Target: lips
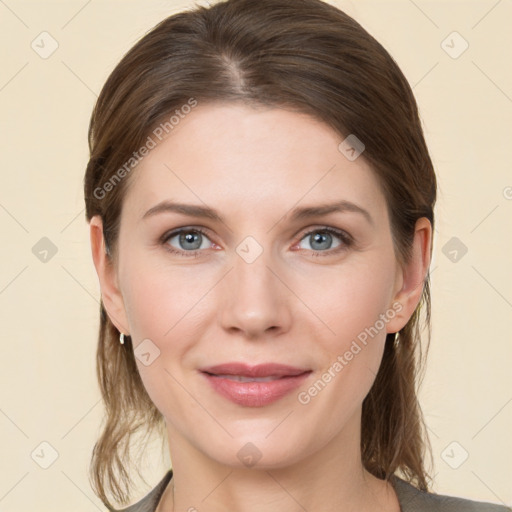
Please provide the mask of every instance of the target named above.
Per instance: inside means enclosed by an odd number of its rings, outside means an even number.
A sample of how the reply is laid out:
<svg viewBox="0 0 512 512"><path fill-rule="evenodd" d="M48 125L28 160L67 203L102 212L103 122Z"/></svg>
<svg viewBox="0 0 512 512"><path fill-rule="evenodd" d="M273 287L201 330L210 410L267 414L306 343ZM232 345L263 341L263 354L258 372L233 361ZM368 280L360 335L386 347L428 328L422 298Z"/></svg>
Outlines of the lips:
<svg viewBox="0 0 512 512"><path fill-rule="evenodd" d="M300 385L311 372L312 370L274 363L268 363L252 366L242 363L227 363L201 369L201 372L215 391L236 404L251 407L261 407L274 402L282 398Z"/></svg>

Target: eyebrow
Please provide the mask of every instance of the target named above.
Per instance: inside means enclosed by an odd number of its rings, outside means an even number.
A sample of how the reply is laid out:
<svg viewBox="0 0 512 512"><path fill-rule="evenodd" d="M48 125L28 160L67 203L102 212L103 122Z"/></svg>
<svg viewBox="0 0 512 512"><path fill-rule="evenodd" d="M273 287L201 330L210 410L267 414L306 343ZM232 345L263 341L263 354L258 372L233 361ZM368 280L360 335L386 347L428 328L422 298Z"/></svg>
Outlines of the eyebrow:
<svg viewBox="0 0 512 512"><path fill-rule="evenodd" d="M323 216L333 213L339 213L350 212L362 214L369 223L374 227L374 221L369 212L360 206L352 202L346 200L342 200L338 202L312 206L296 208L291 211L291 220L294 221ZM151 208L143 215L142 220L146 219L161 213L178 213L189 216L200 218L205 218L224 223L224 219L215 209L205 206L174 202L169 200L164 200Z"/></svg>

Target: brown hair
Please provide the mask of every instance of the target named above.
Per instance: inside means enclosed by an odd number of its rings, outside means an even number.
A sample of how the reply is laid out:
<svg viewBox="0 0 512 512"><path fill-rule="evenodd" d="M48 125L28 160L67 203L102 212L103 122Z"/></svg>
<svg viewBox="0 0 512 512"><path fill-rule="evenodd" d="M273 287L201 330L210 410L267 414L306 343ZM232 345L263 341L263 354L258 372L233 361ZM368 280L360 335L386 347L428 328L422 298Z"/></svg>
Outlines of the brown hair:
<svg viewBox="0 0 512 512"><path fill-rule="evenodd" d="M346 13L320 0L231 0L173 15L160 22L125 55L107 79L93 111L89 129L90 158L84 180L87 222L96 214L103 219L103 233L111 265L115 265L120 214L126 189L134 179L126 164L156 126L186 104L219 101L239 101L309 114L329 125L344 138L353 133L365 146L363 157L370 163L386 197L396 258L403 265L409 258L416 220L425 216L434 227L434 205L436 198L436 178L422 130L417 106L410 86L394 60L378 42ZM421 347L420 312L424 307L430 343L430 288L427 274L420 303L406 325L398 334L399 345L394 345L395 334L387 334L382 362L373 387L363 402L361 444L363 466L375 476L387 479L397 471L420 489L429 490L423 459L430 446L416 392L423 360ZM149 432L156 427L163 436L163 418L150 399L139 376L129 336L123 346L118 341L119 334L101 303L97 363L98 380L106 409L106 422L93 451L90 472L94 491L109 508L107 489L121 505L130 501L130 440L137 431Z"/></svg>

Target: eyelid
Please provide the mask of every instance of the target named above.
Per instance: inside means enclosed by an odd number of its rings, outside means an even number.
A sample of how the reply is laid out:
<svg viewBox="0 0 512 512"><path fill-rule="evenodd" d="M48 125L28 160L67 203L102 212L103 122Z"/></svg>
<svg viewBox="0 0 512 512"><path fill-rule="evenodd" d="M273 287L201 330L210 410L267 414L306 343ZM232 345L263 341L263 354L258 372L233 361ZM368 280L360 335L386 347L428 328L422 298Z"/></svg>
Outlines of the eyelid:
<svg viewBox="0 0 512 512"><path fill-rule="evenodd" d="M315 232L328 232L334 234L347 241L354 242L353 237L349 233L344 230L330 226L326 225L315 225L304 229L306 230L300 233L303 233L300 237L299 241L303 239L306 236L311 234Z"/></svg>
<svg viewBox="0 0 512 512"><path fill-rule="evenodd" d="M184 232L197 232L210 238L207 228L202 227L198 226L191 225L185 226L177 228L167 231L160 237L160 241L165 241L171 238Z"/></svg>

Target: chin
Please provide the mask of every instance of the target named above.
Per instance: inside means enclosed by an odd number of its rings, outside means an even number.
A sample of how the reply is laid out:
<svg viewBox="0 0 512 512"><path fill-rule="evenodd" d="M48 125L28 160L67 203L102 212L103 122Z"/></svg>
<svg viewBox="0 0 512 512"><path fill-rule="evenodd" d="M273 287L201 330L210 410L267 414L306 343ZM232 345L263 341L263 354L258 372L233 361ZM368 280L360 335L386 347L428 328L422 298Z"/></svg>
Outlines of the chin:
<svg viewBox="0 0 512 512"><path fill-rule="evenodd" d="M298 462L308 455L307 439L291 437L287 433L280 435L272 434L268 437L268 429L264 433L257 435L245 435L231 439L226 443L222 443L217 446L209 446L203 451L206 455L223 465L238 469L242 468L268 470L285 468ZM297 447L302 447L299 451Z"/></svg>

